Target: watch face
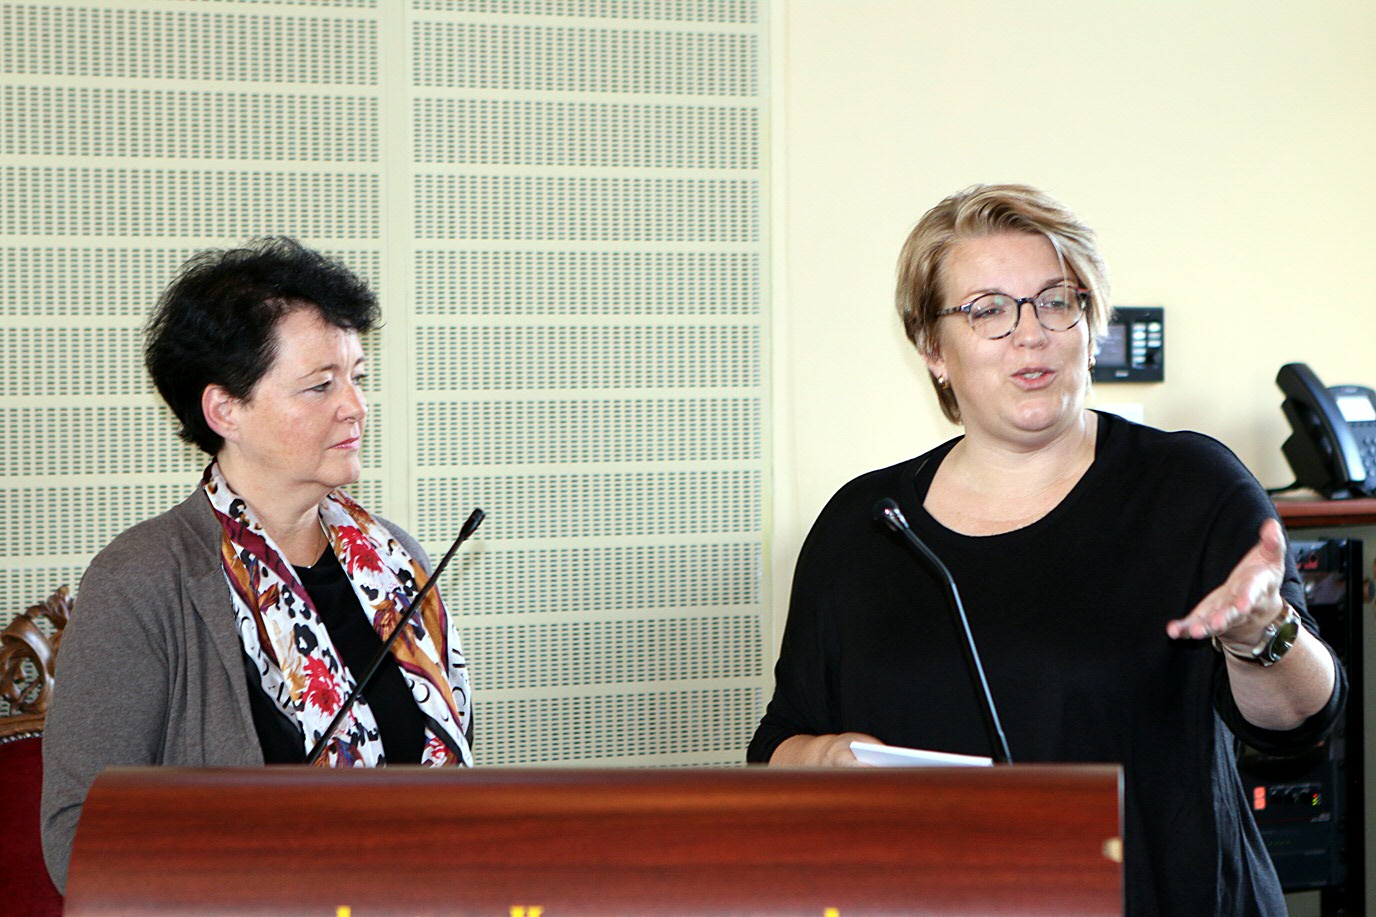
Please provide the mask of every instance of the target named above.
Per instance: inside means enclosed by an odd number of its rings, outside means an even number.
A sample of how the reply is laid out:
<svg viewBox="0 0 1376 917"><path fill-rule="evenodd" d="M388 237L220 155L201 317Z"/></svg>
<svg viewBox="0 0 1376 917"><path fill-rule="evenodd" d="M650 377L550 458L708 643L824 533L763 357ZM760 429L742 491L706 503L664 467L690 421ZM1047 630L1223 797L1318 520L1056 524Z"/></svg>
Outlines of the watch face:
<svg viewBox="0 0 1376 917"><path fill-rule="evenodd" d="M1297 637L1299 624L1298 617L1291 612L1279 626L1266 649L1265 656L1274 662L1280 659L1293 645Z"/></svg>

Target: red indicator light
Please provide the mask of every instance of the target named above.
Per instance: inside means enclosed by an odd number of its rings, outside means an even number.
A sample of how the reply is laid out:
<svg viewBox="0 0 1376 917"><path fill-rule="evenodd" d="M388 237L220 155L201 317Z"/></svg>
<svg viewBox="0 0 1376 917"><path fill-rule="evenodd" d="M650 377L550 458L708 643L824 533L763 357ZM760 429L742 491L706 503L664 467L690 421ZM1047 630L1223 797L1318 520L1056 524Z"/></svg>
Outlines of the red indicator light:
<svg viewBox="0 0 1376 917"><path fill-rule="evenodd" d="M1262 786L1256 786L1253 792L1253 807L1255 811L1261 811L1265 809L1267 804L1266 787Z"/></svg>

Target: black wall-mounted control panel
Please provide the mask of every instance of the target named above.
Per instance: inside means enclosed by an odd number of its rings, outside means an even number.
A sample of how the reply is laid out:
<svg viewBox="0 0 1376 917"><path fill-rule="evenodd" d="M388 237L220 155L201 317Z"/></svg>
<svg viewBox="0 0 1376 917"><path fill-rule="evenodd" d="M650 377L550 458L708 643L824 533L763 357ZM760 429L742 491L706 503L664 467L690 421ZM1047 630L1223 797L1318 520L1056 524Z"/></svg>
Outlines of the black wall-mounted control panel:
<svg viewBox="0 0 1376 917"><path fill-rule="evenodd" d="M1121 306L1115 308L1097 356L1091 378L1096 382L1164 382L1164 309L1160 307L1131 307Z"/></svg>

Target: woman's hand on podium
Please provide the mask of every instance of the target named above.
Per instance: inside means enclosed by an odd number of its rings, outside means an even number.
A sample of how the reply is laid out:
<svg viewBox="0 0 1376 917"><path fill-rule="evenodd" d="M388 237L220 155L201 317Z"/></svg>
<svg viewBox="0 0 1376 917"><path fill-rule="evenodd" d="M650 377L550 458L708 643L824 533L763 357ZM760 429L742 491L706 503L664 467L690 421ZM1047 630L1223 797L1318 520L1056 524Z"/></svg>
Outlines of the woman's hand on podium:
<svg viewBox="0 0 1376 917"><path fill-rule="evenodd" d="M777 747L770 759L770 766L814 766L863 767L867 766L856 759L850 748L851 743L856 741L885 745L871 735L855 732L815 736L801 735L791 736Z"/></svg>

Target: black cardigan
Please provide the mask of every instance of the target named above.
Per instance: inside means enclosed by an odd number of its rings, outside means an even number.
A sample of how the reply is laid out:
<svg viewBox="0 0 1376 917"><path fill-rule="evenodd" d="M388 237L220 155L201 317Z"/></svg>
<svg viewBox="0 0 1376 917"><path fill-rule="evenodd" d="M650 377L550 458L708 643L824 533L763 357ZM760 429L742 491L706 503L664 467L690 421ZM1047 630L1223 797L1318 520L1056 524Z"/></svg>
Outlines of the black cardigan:
<svg viewBox="0 0 1376 917"><path fill-rule="evenodd" d="M1094 463L1058 507L1028 527L989 537L960 536L936 522L921 506L933 475L955 439L919 458L862 476L842 488L821 513L799 556L773 698L748 750L749 761L766 762L780 742L793 735L865 731L890 744L981 755L991 752L940 585L897 536L873 522L872 507L880 497L894 497L918 534L950 568L957 581L1015 762L1113 762L1125 765L1125 879L1129 915L1285 914L1283 898L1237 775L1230 731L1260 750L1279 753L1312 747L1329 731L1341 709L1347 687L1343 674L1327 707L1293 732L1261 731L1241 718L1228 688L1225 665L1206 641L1172 641L1165 635L1165 622L1182 616L1223 580L1257 540L1261 521L1276 514L1265 492L1229 450L1202 434L1163 432L1100 414ZM1315 633L1291 557L1282 592Z"/></svg>

